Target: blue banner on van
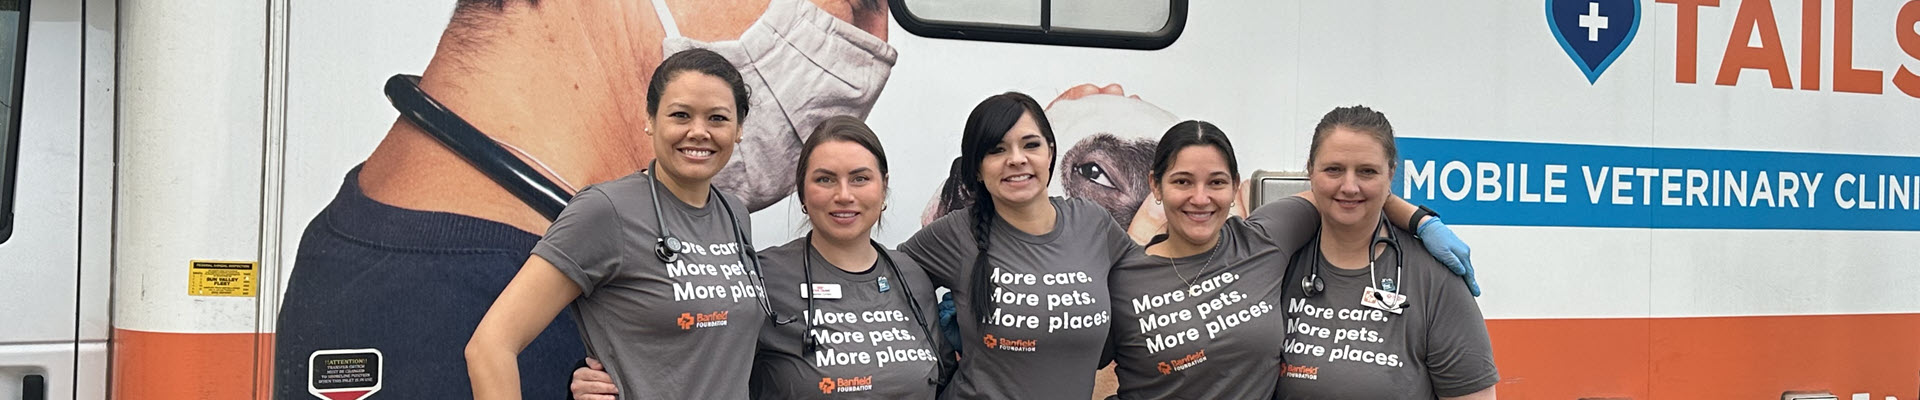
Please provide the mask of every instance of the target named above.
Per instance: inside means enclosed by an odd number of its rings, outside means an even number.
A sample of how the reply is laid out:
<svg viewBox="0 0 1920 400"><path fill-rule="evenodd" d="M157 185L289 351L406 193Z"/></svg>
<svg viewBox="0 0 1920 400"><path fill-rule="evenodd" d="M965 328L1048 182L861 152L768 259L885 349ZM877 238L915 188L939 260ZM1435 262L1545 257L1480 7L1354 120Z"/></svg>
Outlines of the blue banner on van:
<svg viewBox="0 0 1920 400"><path fill-rule="evenodd" d="M1418 138L1398 138L1399 163L1393 193L1442 212L1448 224L1540 226L1737 229L1920 230L1920 157L1636 147Z"/></svg>

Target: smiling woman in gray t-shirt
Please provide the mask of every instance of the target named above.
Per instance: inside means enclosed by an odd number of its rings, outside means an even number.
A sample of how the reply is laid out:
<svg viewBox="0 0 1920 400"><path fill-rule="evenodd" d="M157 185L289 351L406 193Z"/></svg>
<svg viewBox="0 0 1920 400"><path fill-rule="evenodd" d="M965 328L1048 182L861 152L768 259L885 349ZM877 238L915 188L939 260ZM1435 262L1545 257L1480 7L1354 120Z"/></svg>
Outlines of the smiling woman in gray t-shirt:
<svg viewBox="0 0 1920 400"><path fill-rule="evenodd" d="M751 246L744 232L752 231L738 199L713 190L710 181L725 165L740 137L740 122L748 113L743 80L727 60L711 50L689 50L667 57L653 73L648 95L649 126L657 165L645 172L589 187L574 198L535 247L532 256L489 309L466 348L468 369L477 399L510 399L520 397L516 355L571 302L578 306L579 327L592 356L603 359L619 385L658 399L745 399L754 340L767 317Z"/></svg>
<svg viewBox="0 0 1920 400"><path fill-rule="evenodd" d="M1088 201L1050 198L1046 195L1056 153L1053 133L1039 104L1025 94L1007 93L985 99L972 112L963 131L962 150L951 180L964 184L974 202L970 209L952 213L930 224L898 247L925 266L935 284L952 288L957 303L962 351L959 366L942 399L1062 399L1089 398L1111 317L1106 275L1122 256L1138 248L1103 208Z"/></svg>
<svg viewBox="0 0 1920 400"><path fill-rule="evenodd" d="M906 255L886 250L869 238L884 209L889 178L886 155L873 131L855 117L837 116L822 123L803 146L796 174L799 200L813 230L803 237L761 253L776 318L761 331L752 376L756 399L933 399L943 376L940 355L945 344L937 331L935 289L921 267Z"/></svg>
<svg viewBox="0 0 1920 400"><path fill-rule="evenodd" d="M1315 240L1295 255L1287 281L1306 284L1288 286L1283 312L1287 320L1284 365L1277 399L1391 398L1494 399L1498 376L1484 319L1466 284L1440 271L1436 257L1421 249L1425 243L1411 233L1382 222L1381 202L1391 189L1396 161L1392 127L1383 114L1361 106L1338 108L1327 114L1316 127L1309 154L1311 193L1317 203L1334 205L1320 209L1320 230ZM1424 235L1429 241L1448 235Z"/></svg>
<svg viewBox="0 0 1920 400"><path fill-rule="evenodd" d="M1230 216L1240 179L1231 143L1217 127L1202 121L1184 121L1170 128L1158 143L1150 174L1153 197L1167 218L1165 233L1155 236L1141 256L1129 258L1114 270L1110 281L1116 317L1112 337L1120 399L1218 398L1241 399L1270 397L1278 373L1279 355L1273 334L1284 329L1282 318L1277 315L1286 257L1312 234L1313 206L1300 197L1290 197L1256 209L1249 218Z"/></svg>

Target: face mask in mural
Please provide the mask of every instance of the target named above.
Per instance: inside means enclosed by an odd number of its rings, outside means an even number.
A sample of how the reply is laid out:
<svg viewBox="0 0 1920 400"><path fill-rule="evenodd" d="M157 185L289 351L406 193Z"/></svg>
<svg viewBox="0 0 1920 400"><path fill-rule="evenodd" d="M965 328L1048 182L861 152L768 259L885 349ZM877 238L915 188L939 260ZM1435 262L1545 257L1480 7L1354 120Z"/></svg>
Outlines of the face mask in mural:
<svg viewBox="0 0 1920 400"><path fill-rule="evenodd" d="M755 210L792 192L794 184L782 180L746 179L756 172L789 170L806 134L823 119L844 114L864 119L871 110L890 75L898 53L883 40L802 0L772 0L764 14L735 41L704 42L682 37L664 0L653 1L667 36L662 45L664 55L695 48L709 49L724 56L740 71L748 87L751 112L743 123L741 152L753 154L737 154L721 175L743 175L733 179L715 179L735 187L724 188L746 199Z"/></svg>

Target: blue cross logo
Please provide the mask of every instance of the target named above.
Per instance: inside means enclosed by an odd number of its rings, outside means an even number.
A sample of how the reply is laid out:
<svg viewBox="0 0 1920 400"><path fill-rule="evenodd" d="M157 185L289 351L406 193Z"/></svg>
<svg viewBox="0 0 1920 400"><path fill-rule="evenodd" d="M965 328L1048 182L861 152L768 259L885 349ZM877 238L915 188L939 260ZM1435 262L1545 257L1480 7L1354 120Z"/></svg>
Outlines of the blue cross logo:
<svg viewBox="0 0 1920 400"><path fill-rule="evenodd" d="M1640 22L1641 6L1637 0L1546 0L1546 12L1550 29L1561 46L1585 75L1591 84L1597 82L1600 76L1632 42Z"/></svg>

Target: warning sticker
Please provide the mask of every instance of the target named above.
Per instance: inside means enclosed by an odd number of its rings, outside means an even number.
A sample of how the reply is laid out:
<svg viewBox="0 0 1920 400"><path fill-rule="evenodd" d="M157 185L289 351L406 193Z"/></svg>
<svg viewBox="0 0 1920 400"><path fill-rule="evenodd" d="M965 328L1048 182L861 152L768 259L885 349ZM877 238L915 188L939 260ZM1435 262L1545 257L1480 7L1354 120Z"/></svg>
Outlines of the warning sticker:
<svg viewBox="0 0 1920 400"><path fill-rule="evenodd" d="M381 352L376 349L334 349L314 351L309 359L309 393L326 400L359 400L367 398L382 388L383 366L384 361Z"/></svg>
<svg viewBox="0 0 1920 400"><path fill-rule="evenodd" d="M256 296L258 262L246 261L215 261L193 260L190 268L188 294L195 296L224 296L247 297Z"/></svg>

